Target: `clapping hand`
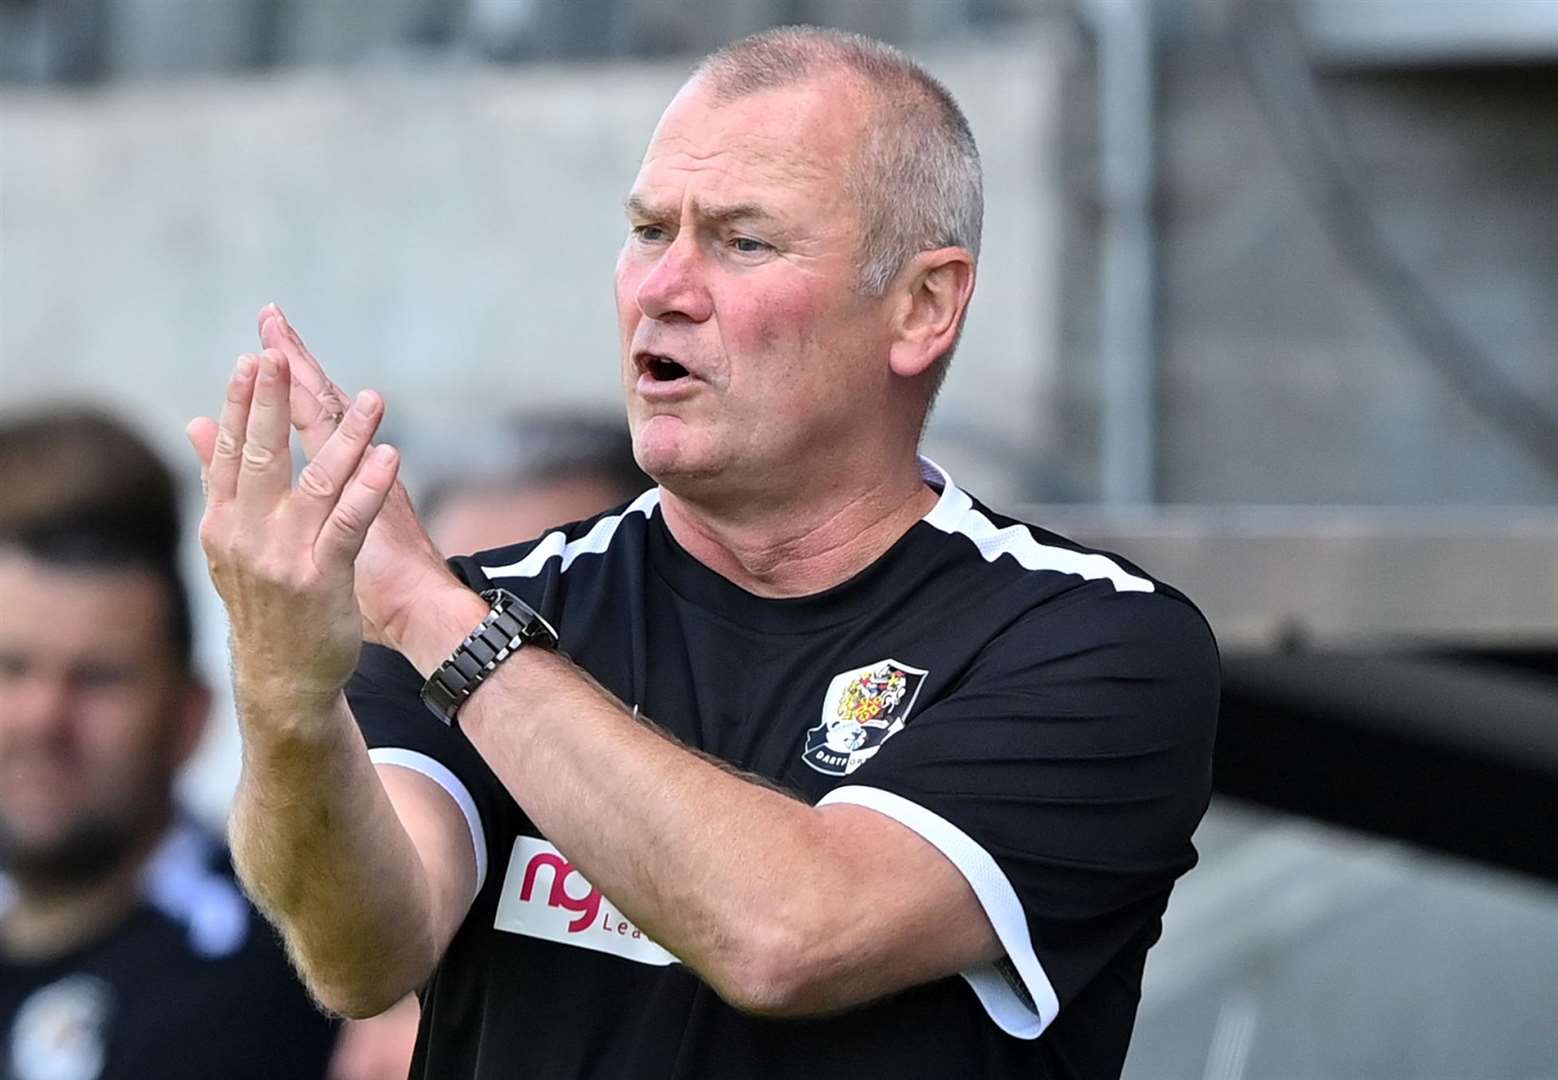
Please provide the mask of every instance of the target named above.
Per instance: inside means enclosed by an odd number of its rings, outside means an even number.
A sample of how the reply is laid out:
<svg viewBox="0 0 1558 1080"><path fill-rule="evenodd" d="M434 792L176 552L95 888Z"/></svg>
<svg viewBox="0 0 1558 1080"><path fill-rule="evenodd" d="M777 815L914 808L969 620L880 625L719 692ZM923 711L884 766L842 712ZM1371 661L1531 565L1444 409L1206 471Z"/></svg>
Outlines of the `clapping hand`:
<svg viewBox="0 0 1558 1080"><path fill-rule="evenodd" d="M408 623L431 596L455 583L442 557L417 518L405 486L396 479L385 497L383 508L373 522L356 564L356 589L367 639L403 649ZM291 422L298 432L305 454L311 458L325 446L350 405L350 397L332 381L277 305L269 304L259 312L258 327L262 346L285 357L292 375L290 390Z"/></svg>
<svg viewBox="0 0 1558 1080"><path fill-rule="evenodd" d="M354 563L396 479L399 461L394 448L369 446L383 414L382 400L372 391L361 392L319 444L293 486L290 448L292 376L287 356L270 348L261 354L240 356L229 380L220 419L198 418L186 430L201 462L207 504L198 530L214 582L227 607L232 628L235 678L240 687L287 702L333 699L354 671L363 636L363 621L354 593Z"/></svg>
<svg viewBox="0 0 1558 1080"><path fill-rule="evenodd" d="M416 517L398 471L395 451L370 444L384 413L381 398L370 390L352 400L326 373L278 308L268 304L258 316L263 353L241 357L231 377L221 420L193 420L187 432L201 461L208 500L200 532L214 581L228 607L234 633L235 663L249 663L269 679L297 664L317 673L304 680L312 688L334 692L349 676L363 637L396 647L423 597L456 584ZM296 429L309 462L292 485L289 429Z"/></svg>

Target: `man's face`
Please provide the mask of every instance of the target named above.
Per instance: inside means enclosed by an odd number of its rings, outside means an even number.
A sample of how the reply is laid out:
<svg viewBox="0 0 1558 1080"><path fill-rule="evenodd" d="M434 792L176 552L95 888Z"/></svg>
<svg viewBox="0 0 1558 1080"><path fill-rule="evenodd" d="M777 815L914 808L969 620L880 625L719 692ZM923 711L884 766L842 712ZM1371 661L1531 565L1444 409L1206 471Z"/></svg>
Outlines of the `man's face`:
<svg viewBox="0 0 1558 1080"><path fill-rule="evenodd" d="M64 569L13 551L0 551L0 867L20 877L62 884L90 878L115 864L166 813L173 775L199 734L207 701L204 690L179 669L169 635L167 587L147 570Z"/></svg>
<svg viewBox="0 0 1558 1080"><path fill-rule="evenodd" d="M829 78L716 104L706 89L691 83L670 105L657 128L628 201L630 232L616 266L616 295L629 417L639 464L658 481L692 483L721 477L720 491L746 494L837 456L876 429L890 374L885 360L888 339L884 301L859 295L856 264L860 214L844 183L863 124L854 92L841 80Z"/></svg>

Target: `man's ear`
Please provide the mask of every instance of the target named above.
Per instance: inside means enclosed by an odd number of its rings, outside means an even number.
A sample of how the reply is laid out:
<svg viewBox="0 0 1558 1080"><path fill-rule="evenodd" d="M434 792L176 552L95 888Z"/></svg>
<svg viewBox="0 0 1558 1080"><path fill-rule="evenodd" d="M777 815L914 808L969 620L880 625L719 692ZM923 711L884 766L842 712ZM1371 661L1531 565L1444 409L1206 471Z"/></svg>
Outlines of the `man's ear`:
<svg viewBox="0 0 1558 1080"><path fill-rule="evenodd" d="M951 350L956 341L974 286L975 270L972 256L965 248L947 247L917 254L904 267L893 284L894 302L892 319L893 341L890 354L890 365L894 374L908 379L920 375Z"/></svg>

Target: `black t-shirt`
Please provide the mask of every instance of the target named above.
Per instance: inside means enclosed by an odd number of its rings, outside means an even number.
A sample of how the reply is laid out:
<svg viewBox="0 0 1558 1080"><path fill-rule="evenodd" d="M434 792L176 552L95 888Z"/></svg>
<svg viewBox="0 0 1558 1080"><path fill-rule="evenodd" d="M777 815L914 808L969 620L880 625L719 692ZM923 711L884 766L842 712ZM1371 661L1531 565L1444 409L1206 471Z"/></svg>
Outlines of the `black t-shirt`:
<svg viewBox="0 0 1558 1080"><path fill-rule="evenodd" d="M190 824L172 828L142 871L142 898L127 917L97 939L46 962L18 962L0 955L0 1078L7 1080L308 1080L324 1077L335 1036L335 1023L316 1008L291 969L279 940L239 890L222 847Z"/></svg>
<svg viewBox="0 0 1558 1080"><path fill-rule="evenodd" d="M416 769L439 781L464 810L477 852L479 895L427 988L414 1077L896 1077L1109 1077L1119 1074L1134 1019L1146 950L1156 940L1171 884L1196 861L1190 838L1208 800L1218 684L1216 649L1204 619L1182 595L1122 561L988 511L925 461L926 479L942 492L936 507L872 565L841 585L810 597L765 600L744 591L686 554L666 528L653 490L619 510L551 532L538 540L454 561L469 582L485 578L518 594L554 623L566 652L611 692L686 743L776 782L812 803L858 803L893 817L934 844L967 878L1007 950L1002 962L908 990L840 1015L780 1022L735 1011L630 922L545 840L468 742L419 704L420 677L398 654L370 649L348 694L376 761Z"/></svg>

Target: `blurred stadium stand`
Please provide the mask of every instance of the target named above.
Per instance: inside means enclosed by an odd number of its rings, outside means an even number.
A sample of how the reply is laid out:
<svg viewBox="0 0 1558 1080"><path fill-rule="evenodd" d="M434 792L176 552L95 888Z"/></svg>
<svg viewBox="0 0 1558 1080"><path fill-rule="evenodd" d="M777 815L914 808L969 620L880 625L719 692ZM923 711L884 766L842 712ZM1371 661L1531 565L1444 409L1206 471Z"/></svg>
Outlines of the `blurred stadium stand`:
<svg viewBox="0 0 1558 1080"><path fill-rule="evenodd" d="M1224 646L1227 678L1215 801L1199 839L1204 864L1179 887L1152 961L1130 1078L1552 1077L1552 974L1558 963L1558 362L1558 231L1551 226L1558 181L1558 2L1542 0L340 0L0 0L0 351L6 405L84 391L130 406L173 434L210 394L260 302L286 302L346 382L384 385L409 449L472 408L604 403L614 394L606 271L620 226L614 208L655 115L694 53L776 21L825 21L895 41L927 59L967 105L990 174L987 249L971 326L927 445L968 487L1079 539L1119 551L1186 589L1208 612ZM517 363L547 364L545 386L512 377ZM463 390L443 377L449 363L469 372Z"/></svg>

